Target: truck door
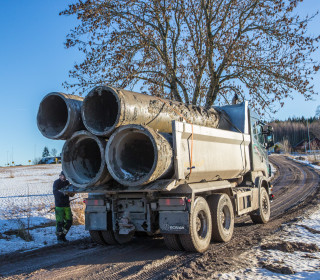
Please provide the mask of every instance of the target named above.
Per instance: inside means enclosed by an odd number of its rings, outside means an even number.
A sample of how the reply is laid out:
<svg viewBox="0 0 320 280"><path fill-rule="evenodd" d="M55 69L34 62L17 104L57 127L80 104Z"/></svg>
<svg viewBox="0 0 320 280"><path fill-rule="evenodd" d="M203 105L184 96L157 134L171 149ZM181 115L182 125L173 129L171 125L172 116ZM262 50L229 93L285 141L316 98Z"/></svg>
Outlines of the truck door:
<svg viewBox="0 0 320 280"><path fill-rule="evenodd" d="M263 132L263 125L259 119L255 115L250 113L250 120L251 126L250 124L252 142L251 143L251 152L252 156L251 161L252 171L262 171L264 176L268 176L268 168L269 164L268 162L267 151L265 148L265 138Z"/></svg>

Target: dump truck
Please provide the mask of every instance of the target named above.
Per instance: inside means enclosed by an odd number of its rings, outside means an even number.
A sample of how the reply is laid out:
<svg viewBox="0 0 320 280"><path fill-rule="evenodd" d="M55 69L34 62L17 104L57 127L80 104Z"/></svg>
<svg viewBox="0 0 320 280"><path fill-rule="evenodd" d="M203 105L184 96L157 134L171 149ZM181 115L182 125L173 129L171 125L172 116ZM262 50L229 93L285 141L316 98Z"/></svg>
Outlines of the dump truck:
<svg viewBox="0 0 320 280"><path fill-rule="evenodd" d="M266 150L273 145L273 137L272 128L261 122L256 114L249 110L248 103L218 107L228 116L229 130L192 124L183 119L171 121L171 133L158 138L152 135L155 131L141 125L131 124L120 127L106 142L105 151L106 164L110 173L102 177L109 179L86 187L71 185L64 192L87 193L85 216L85 226L94 241L99 244L120 244L130 241L138 231L149 235L161 234L167 247L173 250L183 250L195 252L203 252L207 250L211 241L226 242L232 238L235 217L249 214L254 223L267 223L270 217L270 202L273 196L270 181L271 171ZM79 145L79 134L89 148L88 132L80 131L64 150L65 169L76 182L78 169L69 165L72 160L67 158L68 150ZM153 180L140 179L148 172L153 174L160 164L160 175ZM162 140L168 145L159 144ZM90 153L95 153L93 148Z"/></svg>
<svg viewBox="0 0 320 280"><path fill-rule="evenodd" d="M233 236L235 216L249 215L254 223L267 223L270 218L270 203L272 199L271 170L268 160L267 149L273 145L273 134L272 127L265 125L253 111L249 110L247 102L207 109L194 106L189 106L158 98L103 86L92 90L84 100L63 94L53 93L46 96L40 106L38 116L38 126L43 135L52 139L67 139L62 151L62 167L71 184L64 189L64 193L87 193L85 215L85 228L97 244L107 245L122 244L130 241L136 233L144 233L148 235L161 234L167 247L172 250L183 250L195 252L203 252L207 250L211 242L228 242ZM49 108L60 108L64 113L65 119L56 116ZM77 131L69 130L76 125ZM78 108L76 112L69 108Z"/></svg>

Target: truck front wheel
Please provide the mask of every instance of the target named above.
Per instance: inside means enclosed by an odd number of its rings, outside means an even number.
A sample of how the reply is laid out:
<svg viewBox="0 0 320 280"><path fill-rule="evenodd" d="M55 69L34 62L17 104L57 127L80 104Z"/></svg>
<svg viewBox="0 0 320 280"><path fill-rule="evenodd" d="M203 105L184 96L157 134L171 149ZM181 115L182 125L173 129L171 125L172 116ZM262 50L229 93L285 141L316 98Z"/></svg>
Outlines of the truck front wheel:
<svg viewBox="0 0 320 280"><path fill-rule="evenodd" d="M259 201L259 209L255 212L251 214L250 215L252 221L256 224L263 224L268 222L270 218L270 203L269 196L265 188L263 187L261 187Z"/></svg>
<svg viewBox="0 0 320 280"><path fill-rule="evenodd" d="M210 244L212 232L212 226L211 215L209 207L207 201L203 197L199 197L194 201L194 206L191 212L190 217L189 225L190 229L190 234L183 234L179 235L181 243L183 247L186 251L199 252L201 253L206 251Z"/></svg>
<svg viewBox="0 0 320 280"><path fill-rule="evenodd" d="M234 213L232 203L228 195L224 194L215 194L208 197L208 202L210 207L212 219L212 240L219 242L228 242L232 238L234 227Z"/></svg>

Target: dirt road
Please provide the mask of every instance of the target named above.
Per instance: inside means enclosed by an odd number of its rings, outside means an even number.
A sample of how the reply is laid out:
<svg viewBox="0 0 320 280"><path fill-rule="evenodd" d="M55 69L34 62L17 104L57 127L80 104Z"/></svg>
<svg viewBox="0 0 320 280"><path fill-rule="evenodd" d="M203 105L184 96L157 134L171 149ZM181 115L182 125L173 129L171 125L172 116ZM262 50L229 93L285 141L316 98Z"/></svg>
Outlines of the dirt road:
<svg viewBox="0 0 320 280"><path fill-rule="evenodd" d="M128 279L182 279L195 278L199 279L216 278L219 272L232 270L243 265L239 261L235 262L233 257L257 244L266 236L271 234L280 228L282 224L290 221L315 205L320 200L320 191L318 190L319 176L314 170L306 166L292 161L282 156L271 156L270 161L279 168L274 183L274 189L275 199L272 204L272 219L267 225L254 225L249 218L240 218L236 220L236 226L233 239L227 243L219 243L211 244L210 248L205 254L199 254L183 252L174 252L167 250L161 237L156 238L138 237L131 243L126 245L102 247L94 244L89 241L83 241L63 247L57 247L48 248L21 255L16 255L10 258L0 260L0 279L23 279L27 278L38 279Z"/></svg>

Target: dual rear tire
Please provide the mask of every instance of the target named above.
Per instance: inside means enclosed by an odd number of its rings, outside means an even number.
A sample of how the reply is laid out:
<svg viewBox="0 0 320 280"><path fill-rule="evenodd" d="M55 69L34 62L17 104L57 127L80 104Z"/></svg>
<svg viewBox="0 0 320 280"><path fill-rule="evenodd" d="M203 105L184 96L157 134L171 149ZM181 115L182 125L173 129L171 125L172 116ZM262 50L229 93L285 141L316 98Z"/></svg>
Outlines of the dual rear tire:
<svg viewBox="0 0 320 280"><path fill-rule="evenodd" d="M90 230L89 232L92 239L95 243L102 245L112 245L123 244L131 241L133 237L134 234L122 235L111 230L104 230L100 231L96 230Z"/></svg>
<svg viewBox="0 0 320 280"><path fill-rule="evenodd" d="M197 197L194 203L193 210L190 215L189 226L189 234L183 234L179 235L175 234L163 234L165 244L170 250L179 251L184 250L194 252L205 252L209 247L211 241L220 242L228 242L232 237L234 229L234 212L232 203L228 195L224 194L213 194L207 198L207 200L202 197ZM110 230L105 231L89 231L92 239L95 242L102 245L110 245L123 244L132 240L134 234L122 235ZM260 193L259 206L259 210L249 215L253 222L259 224L268 222L270 218L270 203L268 194L265 188L261 188Z"/></svg>
<svg viewBox="0 0 320 280"><path fill-rule="evenodd" d="M213 194L206 200L202 197L196 198L192 213L190 214L189 227L190 233L178 235L174 234L164 234L164 240L166 245L169 249L177 251L185 249L183 250L194 252L205 252L209 247L211 241L226 242L230 240L232 236L234 227L234 215L232 203L228 195L224 194Z"/></svg>

